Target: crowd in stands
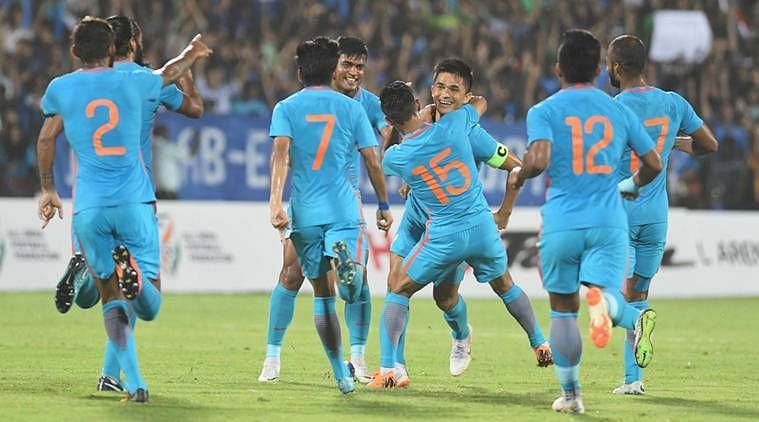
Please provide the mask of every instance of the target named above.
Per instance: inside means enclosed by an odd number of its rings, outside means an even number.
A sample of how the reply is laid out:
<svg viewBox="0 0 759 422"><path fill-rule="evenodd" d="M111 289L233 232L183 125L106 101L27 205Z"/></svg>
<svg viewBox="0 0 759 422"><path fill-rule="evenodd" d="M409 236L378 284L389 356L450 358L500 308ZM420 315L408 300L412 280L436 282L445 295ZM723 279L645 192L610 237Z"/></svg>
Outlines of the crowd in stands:
<svg viewBox="0 0 759 422"><path fill-rule="evenodd" d="M601 0L577 2L557 0L287 0L159 0L144 2L117 0L0 0L0 196L29 196L37 192L34 146L42 119L38 102L50 78L76 68L68 49L68 35L81 16L123 14L135 17L142 27L147 61L157 66L176 54L194 34L200 32L216 53L194 71L199 90L206 100L206 113L267 117L275 103L300 87L296 79L293 58L298 42L313 36L349 34L366 39L370 52L364 86L375 91L388 81L400 78L414 82L424 102L428 100L431 71L436 61L448 56L459 56L471 64L475 72L474 91L490 99L487 118L507 122L520 121L531 106L561 88L554 74L555 53L562 31L574 26L592 30L605 46L614 36L632 32L648 43L652 37L654 12L661 9L704 10L714 35L710 52L704 63L649 63L648 78L659 87L680 92L712 127L721 145L718 154L702 158L673 157L670 181L671 204L696 208L731 209L759 209L759 47L759 2L746 0ZM613 94L604 72L597 85Z"/></svg>

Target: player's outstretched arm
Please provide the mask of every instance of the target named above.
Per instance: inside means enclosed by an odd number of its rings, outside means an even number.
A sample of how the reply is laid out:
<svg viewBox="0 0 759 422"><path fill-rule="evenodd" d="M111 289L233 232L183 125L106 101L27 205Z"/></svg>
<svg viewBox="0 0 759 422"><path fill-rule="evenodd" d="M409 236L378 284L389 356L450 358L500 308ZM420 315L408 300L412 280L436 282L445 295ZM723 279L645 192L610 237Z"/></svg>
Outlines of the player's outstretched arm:
<svg viewBox="0 0 759 422"><path fill-rule="evenodd" d="M37 144L37 161L40 180L41 194L38 204L38 217L43 221L42 228L44 229L50 220L54 217L57 209L59 218L63 219L63 206L56 190L53 175L53 164L55 153L55 144L57 136L63 131L63 121L61 117L56 115L46 118L40 131Z"/></svg>
<svg viewBox="0 0 759 422"><path fill-rule="evenodd" d="M392 224L393 220L392 214L389 209L388 196L383 171L375 150L371 146L360 150L362 156L365 164L370 181L377 196L379 207L377 211L377 227L381 230L385 231L389 230Z"/></svg>
<svg viewBox="0 0 759 422"><path fill-rule="evenodd" d="M703 155L716 152L718 149L718 142L710 129L705 123L702 126L688 137L675 137L675 149L685 152L691 155Z"/></svg>
<svg viewBox="0 0 759 422"><path fill-rule="evenodd" d="M282 201L285 182L286 182L290 164L290 146L291 140L289 137L277 136L274 141L271 158L271 177L270 198L269 202L271 223L273 227L279 230L283 230L289 226L289 221L288 216L282 205Z"/></svg>
<svg viewBox="0 0 759 422"><path fill-rule="evenodd" d="M202 97L197 91L191 70L189 68L185 73L180 76L176 83L180 90L183 92L184 96L182 103L178 111L181 114L191 118L201 118L204 112L204 106Z"/></svg>
<svg viewBox="0 0 759 422"><path fill-rule="evenodd" d="M211 55L213 51L201 41L201 35L197 34L183 51L176 57L170 60L160 69L153 72L163 77L163 87L174 82L178 79L199 59L207 57Z"/></svg>
<svg viewBox="0 0 759 422"><path fill-rule="evenodd" d="M551 143L549 140L539 139L534 141L529 145L528 150L524 156L522 168L515 177L515 186L521 188L526 180L540 175L547 168L551 154Z"/></svg>
<svg viewBox="0 0 759 422"><path fill-rule="evenodd" d="M507 181L507 189L499 209L493 214L497 226L499 230L505 230L508 224L510 216L515 206L517 198L521 189L521 185L518 185L519 174L522 170L521 167L511 168Z"/></svg>

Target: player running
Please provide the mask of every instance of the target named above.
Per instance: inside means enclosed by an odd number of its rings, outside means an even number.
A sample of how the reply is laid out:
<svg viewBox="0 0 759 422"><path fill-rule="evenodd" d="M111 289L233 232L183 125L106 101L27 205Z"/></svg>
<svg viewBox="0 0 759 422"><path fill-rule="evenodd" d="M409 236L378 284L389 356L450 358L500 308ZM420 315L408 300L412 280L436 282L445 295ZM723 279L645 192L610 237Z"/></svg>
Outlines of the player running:
<svg viewBox="0 0 759 422"><path fill-rule="evenodd" d="M444 319L452 330L452 344L449 362L450 373L455 376L463 374L471 361L471 327L467 319L467 308L463 296L458 294L458 289L463 278L465 266L462 266L434 284L433 296L437 305L444 313ZM446 114L459 108L470 101L480 115L485 112L486 102L472 95L471 89L473 81L471 68L464 62L458 59L446 59L437 64L433 72L433 81L431 92L434 103L422 110L421 119L435 123ZM504 303L509 311L525 330L541 367L551 364L550 350L537 323L528 298L507 273L505 285L498 284L498 279L491 287ZM404 215L391 248L389 281L400 277L403 258L407 257L416 243L422 238L428 216L412 192L407 195ZM477 123L468 135L478 169L482 164L511 171L520 166L522 162L509 152L508 148L494 139ZM401 338L396 356L392 357L389 345L381 351L381 365L380 374L394 368L398 379L405 384L407 377L405 365L405 335ZM512 187L498 211L494 214L499 228L505 227L519 191ZM376 382L381 383L381 377L377 377Z"/></svg>
<svg viewBox="0 0 759 422"><path fill-rule="evenodd" d="M579 381L579 367L582 345L576 319L579 306L579 288L581 283L589 287L586 297L589 306L591 339L597 347L605 347L611 339L612 324L636 330L636 362L644 368L651 360L650 334L654 326L656 314L651 310L640 311L626 303L621 293L627 244L627 221L614 172L619 165L624 148L628 145L641 157L642 167L633 175L633 190L652 181L661 170L661 161L652 141L634 114L626 107L591 85L599 71L600 43L589 31L570 30L564 33L559 47L556 72L561 81L563 89L531 108L527 117L528 149L517 181L518 185L546 170L550 181L546 201L541 210L543 222L540 244L540 265L544 287L549 293L551 312L550 339L557 375L564 394L551 405L556 412L584 413Z"/></svg>
<svg viewBox="0 0 759 422"><path fill-rule="evenodd" d="M392 222L384 179L374 147L376 140L365 111L359 103L329 88L339 57L339 45L323 36L301 43L297 49L298 76L306 88L278 103L273 112L270 135L274 139L270 201L271 223L278 230L291 229L290 238L296 250L302 270L314 287L314 315L316 327L341 392L348 393L354 391L353 379L342 359L341 334L335 311L334 285L328 281L327 272L334 270L342 289L355 298L358 290L363 284L363 246L361 202L350 180L350 166L355 165L353 151L358 148L365 162L370 180L379 200L377 223L379 229L388 230ZM283 189L290 167L292 167L292 189L289 217L282 204Z"/></svg>
<svg viewBox="0 0 759 422"><path fill-rule="evenodd" d="M148 389L139 371L135 341L130 323L132 316L128 299L137 308L149 309L156 297L148 295L149 288L143 288L143 275L157 274L159 262L157 221L153 210L155 199L151 182L140 156L140 139L144 103L149 100L158 101L162 87L172 83L188 70L197 59L209 56L212 51L196 36L180 55L155 72L119 72L110 67L115 50L113 29L106 21L98 18L86 17L73 30L71 52L83 62L83 68L55 79L49 84L41 102L45 119L38 141L38 163L42 190L38 212L44 228L57 211L62 219L62 205L55 189L52 172L56 138L63 129L80 165L76 180L77 194L74 200L73 228L97 285L102 302L105 329L119 365L126 375L127 401L148 402Z"/></svg>
<svg viewBox="0 0 759 422"><path fill-rule="evenodd" d="M173 84L163 87L158 102L148 101L144 104L141 132L141 153L148 174L152 182L152 146L151 131L158 108L162 105L171 110L192 118L200 118L203 113L203 101L195 88L190 69ZM93 307L100 298L95 282L87 267L76 237L72 235L72 245L75 252L68 265L66 272L57 285L55 299L57 309L62 313L68 312L74 302L82 309ZM106 19L113 29L114 33L115 56L113 66L115 70L128 72L137 71L153 72L143 62L142 31L137 23L129 17L118 15ZM103 371L97 385L97 391L124 392L120 380L120 368L110 341L106 343ZM155 289L146 284L143 296L152 298L145 308L137 306L133 309L139 318L148 321L155 319L160 308L160 274L142 274L148 278Z"/></svg>
<svg viewBox="0 0 759 422"><path fill-rule="evenodd" d="M445 115L434 125L423 121L419 114L419 105L411 88L403 82L395 81L385 86L380 96L383 111L388 119L403 136L403 143L390 147L385 153L383 164L386 174L400 177L410 186L412 194L427 215L423 236L402 261L402 270L392 273L380 328L380 339L383 356L382 368L369 387L403 387L409 384L403 373L390 366L393 361L384 362L385 356L396 357L407 325L410 297L426 285L450 278L463 262L472 265L477 281L502 286L512 283L506 271L506 254L493 217L482 193L471 142L463 142L479 120L479 115L469 103Z"/></svg>
<svg viewBox="0 0 759 422"><path fill-rule="evenodd" d="M623 91L615 99L629 107L643 124L652 139L656 139L656 149L662 158L664 170L642 191L637 199L623 202L629 225L629 248L625 292L626 300L638 310L648 309L648 291L651 280L660 266L666 241L668 221L668 200L666 188L666 170L671 151L675 148L698 155L716 152L719 145L707 125L698 116L691 105L677 93L663 91L648 84L644 75L646 60L646 50L641 40L632 35L622 35L611 42L607 51L607 66L611 84ZM643 394L642 369L636 364L634 354L635 330L628 330L625 342L624 364L625 374L624 383L612 391L616 394ZM640 168L639 157L627 147L616 174L622 188L635 190L631 177ZM680 131L691 136L690 140L676 141L676 135Z"/></svg>
<svg viewBox="0 0 759 422"><path fill-rule="evenodd" d="M282 240L283 248L283 264L278 282L272 293L270 301L266 357L258 380L262 382L275 382L279 381L281 347L284 336L294 315L295 299L304 279L292 241L286 237ZM359 38L342 36L338 40L340 55L331 84L332 88L359 102L366 112L372 127L386 140L390 138L392 129L387 123L381 110L378 97L361 86L368 54L368 49L365 42ZM350 363L354 370L355 379L363 383L368 383L372 378L365 361L365 350L371 319L371 293L364 273L364 281L355 300L345 301L345 317L350 337ZM359 196L359 181L360 157L358 150L354 150L351 161L350 182ZM363 268L365 272L369 251L369 244L365 230L365 225L362 220L362 246ZM349 299L342 294L343 299Z"/></svg>

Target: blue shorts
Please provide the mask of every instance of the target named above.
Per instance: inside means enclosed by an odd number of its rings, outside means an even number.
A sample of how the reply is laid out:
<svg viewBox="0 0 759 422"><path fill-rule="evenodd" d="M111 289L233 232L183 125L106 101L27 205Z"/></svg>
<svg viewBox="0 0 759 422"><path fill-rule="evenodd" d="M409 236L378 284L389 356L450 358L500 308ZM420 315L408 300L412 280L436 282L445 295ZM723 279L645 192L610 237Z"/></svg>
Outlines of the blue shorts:
<svg viewBox="0 0 759 422"><path fill-rule="evenodd" d="M425 233L425 226L428 219L427 214L423 212L417 201L412 200L411 192L406 202L406 206L402 220L398 227L395 238L389 251L403 258L407 257L411 254L413 249L422 239ZM439 279L432 281L436 284L460 284L463 279L465 272L465 265L461 264L444 273Z"/></svg>
<svg viewBox="0 0 759 422"><path fill-rule="evenodd" d="M352 259L356 262L365 263L367 254L366 230L357 224L344 224L340 223L305 227L293 229L289 237L296 249L301 267L304 275L311 280L325 276L331 269L330 258L336 257L332 246L341 240L346 243Z"/></svg>
<svg viewBox="0 0 759 422"><path fill-rule="evenodd" d="M621 228L589 228L541 234L539 243L540 265L544 288L550 293L569 294L577 292L581 282L600 286L620 289L624 280L628 237L627 231Z"/></svg>
<svg viewBox="0 0 759 422"><path fill-rule="evenodd" d="M121 244L126 246L135 260L143 278L152 279L157 279L160 267L159 234L155 209L152 204L128 204L120 206L91 208L76 212L73 217L73 229L88 266L95 277L102 279L109 279L114 272L114 262L112 256L112 249Z"/></svg>
<svg viewBox="0 0 759 422"><path fill-rule="evenodd" d="M463 278L463 262L467 263L473 268L476 279L482 283L487 283L503 275L507 268L507 258L505 249L492 217L488 215L488 219L477 225L466 230L441 236L431 239L427 235L415 245L411 254L403 260L404 269L411 279L420 284L427 284L431 283L440 284L449 280Z"/></svg>
<svg viewBox="0 0 759 422"><path fill-rule="evenodd" d="M629 233L629 250L628 257L629 261L627 277L632 277L633 273L646 278L652 278L658 270L662 261L666 240L668 224L666 222L658 223L630 226Z"/></svg>

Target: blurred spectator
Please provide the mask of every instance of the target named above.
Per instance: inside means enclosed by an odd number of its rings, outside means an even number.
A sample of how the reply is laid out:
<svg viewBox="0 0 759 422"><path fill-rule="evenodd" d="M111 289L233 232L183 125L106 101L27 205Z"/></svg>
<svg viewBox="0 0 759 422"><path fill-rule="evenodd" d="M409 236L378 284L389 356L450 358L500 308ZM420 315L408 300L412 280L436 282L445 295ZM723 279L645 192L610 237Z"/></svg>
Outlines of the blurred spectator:
<svg viewBox="0 0 759 422"><path fill-rule="evenodd" d="M139 8L120 0L0 0L0 47L0 116L5 119L9 109L18 110L17 123L25 143L31 142L41 122L37 103L50 78L70 70L73 65L68 53L68 34L78 19L86 14L105 16L118 13L134 16L143 26L146 57L155 67L174 55L199 31L216 53L195 71L199 90L207 100L206 113L266 116L276 102L299 88L292 58L299 41L321 34L330 35L349 34L365 38L371 51L364 85L376 92L386 81L398 78L413 81L423 101L429 101L430 72L436 61L450 55L459 56L470 63L475 71L474 91L489 98L488 118L510 122L523 119L528 108L560 88L554 74L555 53L562 31L574 26L592 30L604 45L621 33L634 33L650 44L656 11L665 9L702 10L708 18L713 37L711 51L703 63L650 63L647 73L652 83L681 93L728 143L725 153L698 159L674 158L680 165L671 176L671 205L726 208L748 206L745 198L731 198L732 183L721 183L713 178L742 177L748 181L757 170L754 161L744 159L749 150L756 154L754 128L759 126L759 29L759 2L752 0L603 0L576 2L551 0L389 0L383 2L335 0L201 0L141 2ZM604 71L596 84L613 94ZM3 143L10 141L6 120L1 121Z"/></svg>
<svg viewBox="0 0 759 422"><path fill-rule="evenodd" d="M181 187L183 174L185 166L190 159L189 154L183 146L171 141L168 136L168 131L164 126L156 125L153 131L153 153L154 181L156 189L156 195L158 199L177 199L177 193Z"/></svg>

